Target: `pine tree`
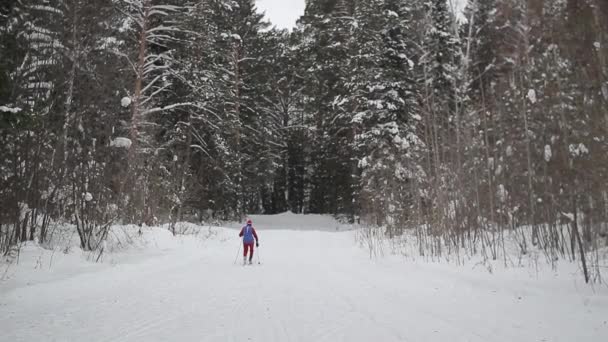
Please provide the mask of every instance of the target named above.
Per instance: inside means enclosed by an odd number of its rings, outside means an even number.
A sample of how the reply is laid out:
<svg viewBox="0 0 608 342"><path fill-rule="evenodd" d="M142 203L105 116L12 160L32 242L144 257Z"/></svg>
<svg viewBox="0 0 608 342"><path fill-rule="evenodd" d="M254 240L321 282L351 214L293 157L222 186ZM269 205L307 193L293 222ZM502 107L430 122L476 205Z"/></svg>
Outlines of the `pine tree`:
<svg viewBox="0 0 608 342"><path fill-rule="evenodd" d="M356 164L352 150L354 134L352 127L347 127L350 121L349 114L341 105L346 93L344 82L348 77L351 42L351 31L353 26L352 5L344 1L330 1L326 2L309 2L305 15L300 22L302 44L298 48L298 54L305 59L301 66L308 76L303 87L303 94L305 101L303 110L308 116L308 124L314 127L315 136L312 142L312 169L308 176L311 182L307 210L322 213L344 213L352 218L354 212L353 203L355 192L353 187L357 184L353 170ZM330 183L335 184L337 188L332 190L324 185Z"/></svg>
<svg viewBox="0 0 608 342"><path fill-rule="evenodd" d="M127 217L140 224L154 222L163 194L168 192L169 184L164 180L169 176L165 162L171 163L174 156L160 153L159 139L155 138L159 131L155 130L163 114L171 113L181 108L186 108L194 105L166 95L175 85L175 80L179 78L177 64L174 58L175 48L185 32L182 19L188 8L181 2L166 0L123 0L118 3L119 11L127 14L123 26L124 35L137 43L123 56L132 68L132 84L122 103L131 110L128 123L115 138L115 145L122 146L119 141L127 141L127 162L129 167L121 172L122 176L119 187L119 193L127 195L128 183L137 184L124 199L129 201L121 206L128 209ZM177 102L167 102L172 99Z"/></svg>
<svg viewBox="0 0 608 342"><path fill-rule="evenodd" d="M424 176L419 164L422 144L417 135L419 115L417 101L418 94L415 89L413 50L409 43L414 38L406 36L411 30L409 23L412 14L405 5L397 1L379 1L359 4L356 9L357 25L355 63L356 67L352 75L351 92L355 96L350 100L356 114L352 119L357 128L356 144L362 172L361 182L363 202L360 209L367 218L380 225L387 224L392 228L398 227L402 228L408 218L409 209L413 204L415 190L411 186L416 182L422 182Z"/></svg>
<svg viewBox="0 0 608 342"><path fill-rule="evenodd" d="M429 75L427 81L431 83L433 96L439 101L452 107L454 99L453 74L455 68L454 65L456 61L456 47L457 39L454 35L454 16L449 10L447 1L443 0L429 0L426 4L431 25L429 29L428 44L429 61L427 61L429 70Z"/></svg>

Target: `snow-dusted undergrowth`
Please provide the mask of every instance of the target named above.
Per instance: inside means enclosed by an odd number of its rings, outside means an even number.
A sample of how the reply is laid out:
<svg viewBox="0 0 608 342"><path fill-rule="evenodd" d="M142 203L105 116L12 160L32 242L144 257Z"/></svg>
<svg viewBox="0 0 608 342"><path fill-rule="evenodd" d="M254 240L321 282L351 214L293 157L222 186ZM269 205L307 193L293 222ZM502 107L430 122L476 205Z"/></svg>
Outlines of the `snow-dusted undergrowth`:
<svg viewBox="0 0 608 342"><path fill-rule="evenodd" d="M490 273L499 272L511 268L526 269L532 274L543 273L551 273L565 269L573 270L573 276L583 277L583 271L580 264L579 255L577 249L573 258L571 251L565 250L563 254L559 253L555 250L545 250L529 243L531 234L531 227L522 227L512 231L505 231L483 238L479 237L473 240L467 239L457 247L451 242L446 242L443 236L431 237L423 230L406 230L400 235L388 238L385 233L385 227L368 227L358 227L356 235L359 245L368 251L370 257L376 257L390 255L399 255L412 262L426 262L451 264L455 266L478 268L483 269ZM593 282L601 284L606 283L603 273L608 273L608 247L603 247L586 253L589 268L592 273ZM526 237L528 242L522 249L522 237ZM566 232L565 238L568 242L570 237Z"/></svg>

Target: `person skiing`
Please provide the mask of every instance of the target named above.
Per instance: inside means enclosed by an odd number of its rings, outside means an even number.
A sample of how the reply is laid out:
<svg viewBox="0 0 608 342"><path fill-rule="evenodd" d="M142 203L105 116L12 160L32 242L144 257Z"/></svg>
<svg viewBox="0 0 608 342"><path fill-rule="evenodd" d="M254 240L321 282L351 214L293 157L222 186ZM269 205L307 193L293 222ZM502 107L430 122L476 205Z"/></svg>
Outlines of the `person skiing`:
<svg viewBox="0 0 608 342"><path fill-rule="evenodd" d="M246 224L241 230L238 237L242 237L244 254L243 257L243 264L246 264L248 252L250 251L249 256L249 264L252 264L253 255L254 251L254 240L256 247L259 247L259 240L256 232L252 224L252 220L248 219Z"/></svg>

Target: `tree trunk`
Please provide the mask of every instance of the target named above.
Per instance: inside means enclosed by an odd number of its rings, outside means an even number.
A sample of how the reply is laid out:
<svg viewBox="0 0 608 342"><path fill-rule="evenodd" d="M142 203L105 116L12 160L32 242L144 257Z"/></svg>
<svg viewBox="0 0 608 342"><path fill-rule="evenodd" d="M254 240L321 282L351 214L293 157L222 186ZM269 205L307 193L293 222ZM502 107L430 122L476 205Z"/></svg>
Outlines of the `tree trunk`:
<svg viewBox="0 0 608 342"><path fill-rule="evenodd" d="M30 216L30 213L27 213L24 220L21 222L22 226L20 232L21 234L19 240L20 242L24 242L27 241L27 227Z"/></svg>
<svg viewBox="0 0 608 342"><path fill-rule="evenodd" d="M586 283L589 283L590 278L587 266L585 250L583 246L582 240L579 232L578 225L578 214L576 196L573 196L572 203L572 208L574 215L573 229L574 235L578 244L581 261L582 266Z"/></svg>
<svg viewBox="0 0 608 342"><path fill-rule="evenodd" d="M235 137L237 160L236 193L237 198L236 213L239 219L240 219L244 212L244 202L242 198L244 196L243 189L243 180L241 150L241 103L241 65L242 51L241 42L237 42L234 48L233 54L234 74L234 85L235 101L234 105L235 127Z"/></svg>
<svg viewBox="0 0 608 342"><path fill-rule="evenodd" d="M132 115L131 130L130 134L132 142L130 150L132 155L134 152L138 134L138 126L142 110L140 109L141 102L145 63L148 44L148 25L151 3L150 5L150 0L145 0L143 5L144 7L144 13L142 17L141 29L139 41L139 49L134 92L132 107Z"/></svg>

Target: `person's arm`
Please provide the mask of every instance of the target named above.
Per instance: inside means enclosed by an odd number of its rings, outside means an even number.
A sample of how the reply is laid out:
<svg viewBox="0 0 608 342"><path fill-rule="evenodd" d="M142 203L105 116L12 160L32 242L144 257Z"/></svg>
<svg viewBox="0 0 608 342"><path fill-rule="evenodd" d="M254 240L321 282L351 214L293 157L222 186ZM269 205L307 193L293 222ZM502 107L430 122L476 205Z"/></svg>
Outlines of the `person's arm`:
<svg viewBox="0 0 608 342"><path fill-rule="evenodd" d="M244 228L242 228L239 234L239 237L243 237L244 233Z"/></svg>
<svg viewBox="0 0 608 342"><path fill-rule="evenodd" d="M255 230L256 229L252 227L252 232L256 241L256 246L259 246L259 239Z"/></svg>

